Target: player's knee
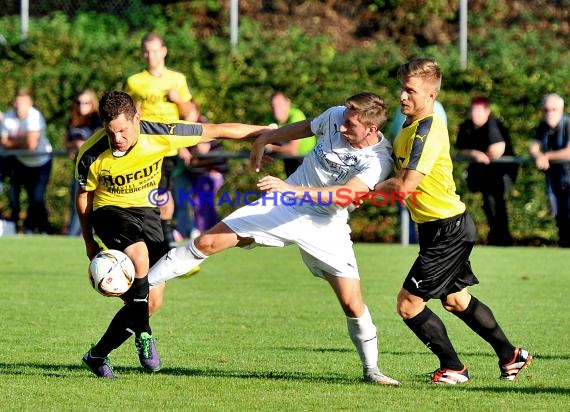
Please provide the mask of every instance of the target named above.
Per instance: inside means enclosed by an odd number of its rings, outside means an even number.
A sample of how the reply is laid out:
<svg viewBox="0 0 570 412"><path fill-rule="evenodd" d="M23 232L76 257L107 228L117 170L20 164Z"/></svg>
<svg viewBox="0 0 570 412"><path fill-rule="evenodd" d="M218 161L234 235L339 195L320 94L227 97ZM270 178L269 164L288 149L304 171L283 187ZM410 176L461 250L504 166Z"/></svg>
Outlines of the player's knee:
<svg viewBox="0 0 570 412"><path fill-rule="evenodd" d="M396 310L399 316L404 320L409 319L415 316L420 312L421 312L422 308L417 306L412 300L406 299L404 294L399 293L396 306Z"/></svg>
<svg viewBox="0 0 570 412"><path fill-rule="evenodd" d="M409 319L411 316L412 318L412 312L407 308L405 304L399 303L397 303L396 308L396 310L399 316L403 319Z"/></svg>
<svg viewBox="0 0 570 412"><path fill-rule="evenodd" d="M234 232L224 233L213 231L209 231L202 234L194 240L194 247L198 249L198 251L207 256L209 256L235 246L238 244L238 237Z"/></svg>
<svg viewBox="0 0 570 412"><path fill-rule="evenodd" d="M206 255L211 255L215 249L215 245L216 241L215 235L204 233L197 237L194 241L194 247L198 249L202 253Z"/></svg>
<svg viewBox="0 0 570 412"><path fill-rule="evenodd" d="M450 295L449 295L442 299L441 298L441 303L444 308L445 309L450 312L463 312L467 307L470 301L471 297L469 293L465 289L461 291Z"/></svg>
<svg viewBox="0 0 570 412"><path fill-rule="evenodd" d="M162 306L163 300L161 299L159 300L149 301L149 316L151 316L158 311L161 306Z"/></svg>
<svg viewBox="0 0 570 412"><path fill-rule="evenodd" d="M346 316L354 318L359 318L364 312L364 303L362 299L358 299L354 298L355 299L343 299L340 303L344 312Z"/></svg>

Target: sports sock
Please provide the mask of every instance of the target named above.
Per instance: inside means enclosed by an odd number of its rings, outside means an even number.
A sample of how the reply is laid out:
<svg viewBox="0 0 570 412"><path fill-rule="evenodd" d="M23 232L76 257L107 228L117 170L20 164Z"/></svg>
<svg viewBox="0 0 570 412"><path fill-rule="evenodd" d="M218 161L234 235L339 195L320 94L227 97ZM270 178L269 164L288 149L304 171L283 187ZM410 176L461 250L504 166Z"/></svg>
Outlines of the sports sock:
<svg viewBox="0 0 570 412"><path fill-rule="evenodd" d="M475 332L492 346L499 358L500 364L506 364L512 360L515 347L511 344L496 320L490 308L473 296L471 296L470 302L467 308L462 312L451 312L464 322Z"/></svg>
<svg viewBox="0 0 570 412"><path fill-rule="evenodd" d="M130 320L129 318L130 327L138 338L142 332L146 332L152 334L149 322L149 308L148 304L149 286L148 277L146 276L143 278L135 278L134 282L129 291L127 305L130 309Z"/></svg>
<svg viewBox="0 0 570 412"><path fill-rule="evenodd" d="M151 287L179 276L182 276L201 264L208 256L198 251L193 240L183 245L171 250L164 256L150 269L148 277L149 283Z"/></svg>
<svg viewBox="0 0 570 412"><path fill-rule="evenodd" d="M404 320L405 323L416 335L439 359L441 368L448 368L454 370L459 370L463 369L463 365L458 356L447 334L445 326L439 317L426 306L423 311L411 318Z"/></svg>
<svg viewBox="0 0 570 412"><path fill-rule="evenodd" d="M91 348L90 354L94 357L100 357L102 358L108 356L111 351L117 348L127 340L132 334L128 326L130 314L130 308L125 305L115 315L104 334L96 345Z"/></svg>
<svg viewBox="0 0 570 412"><path fill-rule="evenodd" d="M364 369L366 370L378 368L378 356L377 335L377 331L367 307L365 306L364 313L358 318L347 317L347 324L349 335L357 350Z"/></svg>

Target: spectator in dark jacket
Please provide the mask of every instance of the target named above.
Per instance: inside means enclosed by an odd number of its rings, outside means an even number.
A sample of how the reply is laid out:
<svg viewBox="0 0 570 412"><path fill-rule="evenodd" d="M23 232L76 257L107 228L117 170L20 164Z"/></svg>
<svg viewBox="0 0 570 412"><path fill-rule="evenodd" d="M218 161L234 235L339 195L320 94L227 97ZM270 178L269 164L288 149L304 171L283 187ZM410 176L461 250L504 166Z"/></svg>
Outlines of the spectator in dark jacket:
<svg viewBox="0 0 570 412"><path fill-rule="evenodd" d="M509 230L509 225L506 201L505 199L515 180L518 168L517 164L497 162L495 161L504 156L514 156L513 150L508 131L501 121L491 115L491 107L487 97L474 97L471 103L471 116L460 125L457 140L455 145L462 155L471 158L471 163L468 168L467 184L470 191L475 192L481 192L483 199L483 207L489 226L488 245L509 246L514 242Z"/></svg>

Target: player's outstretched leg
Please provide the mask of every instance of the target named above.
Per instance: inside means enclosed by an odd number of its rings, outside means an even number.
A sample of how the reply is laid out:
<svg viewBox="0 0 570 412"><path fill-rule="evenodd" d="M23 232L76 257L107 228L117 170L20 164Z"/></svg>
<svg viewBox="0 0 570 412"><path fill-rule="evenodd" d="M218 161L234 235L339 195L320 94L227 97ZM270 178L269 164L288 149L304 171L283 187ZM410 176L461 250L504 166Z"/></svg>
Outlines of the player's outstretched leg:
<svg viewBox="0 0 570 412"><path fill-rule="evenodd" d="M153 287L161 283L186 274L201 264L208 256L195 247L194 240L183 245L171 250L165 255L155 264L151 267L148 275L150 287Z"/></svg>

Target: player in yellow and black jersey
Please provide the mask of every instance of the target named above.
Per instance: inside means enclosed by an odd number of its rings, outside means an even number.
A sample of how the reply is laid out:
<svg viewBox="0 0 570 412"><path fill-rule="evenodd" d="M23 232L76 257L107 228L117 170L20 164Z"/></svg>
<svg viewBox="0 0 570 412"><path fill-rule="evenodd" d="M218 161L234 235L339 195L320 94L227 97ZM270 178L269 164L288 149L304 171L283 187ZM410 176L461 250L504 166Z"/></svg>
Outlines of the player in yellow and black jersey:
<svg viewBox="0 0 570 412"><path fill-rule="evenodd" d="M164 243L157 203L157 193L163 158L169 150L189 146L219 138L239 139L251 137L268 127L236 123L216 124L201 124L181 121L169 123L141 121L135 103L128 93L114 91L104 93L100 103L100 115L105 129L96 133L81 146L76 163L76 178L80 187L76 199L76 205L85 243L87 256L91 260L100 250L95 235L109 248L123 251L132 260L135 267L135 279L130 290L121 297L126 303L116 314L105 333L95 346L83 356L83 362L99 377L114 378L107 356L133 334L141 363L146 370L157 371L162 367L149 323L149 309L148 300L149 288L147 276L149 267L169 250Z"/></svg>
<svg viewBox="0 0 570 412"><path fill-rule="evenodd" d="M376 185L375 190L385 193L398 193L417 194L407 198L406 202L413 220L418 223L419 244L420 248L419 255L409 272L397 297L397 309L404 322L416 335L439 359L440 366L433 374L431 382L437 384L467 383L469 379L467 368L460 360L448 336L443 321L425 305L432 298L440 299L444 308L455 315L492 346L499 359L500 377L514 382L521 370L530 364L532 357L527 351L510 343L489 308L468 292L468 286L475 285L478 281L471 268L469 257L476 239L475 226L455 190L448 132L446 128L434 113L434 103L441 87L441 72L438 64L432 59L415 59L401 66L397 74L401 85L400 97L401 109L406 118L405 124L393 143L393 154L397 175Z"/></svg>
<svg viewBox="0 0 570 412"><path fill-rule="evenodd" d="M132 96L140 112L142 120L155 121L168 123L175 122L181 119L194 121L198 121L199 109L195 104L185 76L181 73L170 69L166 66L167 47L162 37L152 31L144 36L141 42L141 50L146 63L146 68L140 72L132 75L127 78L124 90ZM162 173L159 187L165 190L164 201L159 205L163 233L166 243L171 247L176 247L173 231L172 219L174 214L174 205L172 193L173 185L173 174L177 160L177 155L187 164L191 157L189 150L185 147L171 150L166 156L162 164Z"/></svg>

